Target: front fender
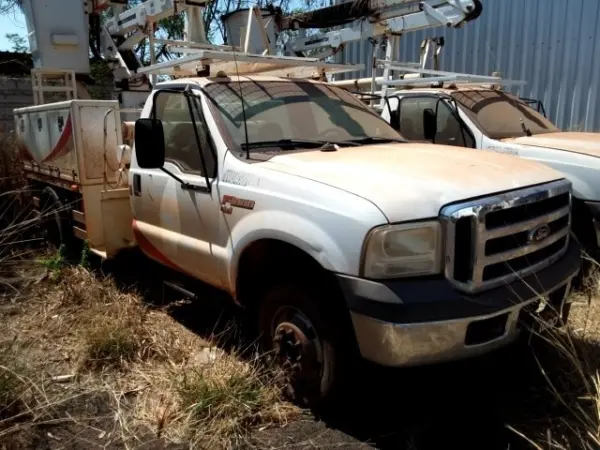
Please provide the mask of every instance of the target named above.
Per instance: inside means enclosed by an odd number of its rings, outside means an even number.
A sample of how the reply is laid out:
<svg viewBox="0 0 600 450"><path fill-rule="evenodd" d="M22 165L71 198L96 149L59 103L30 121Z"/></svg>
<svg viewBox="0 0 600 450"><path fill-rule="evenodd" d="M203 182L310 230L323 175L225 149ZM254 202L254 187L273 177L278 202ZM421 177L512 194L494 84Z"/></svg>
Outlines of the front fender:
<svg viewBox="0 0 600 450"><path fill-rule="evenodd" d="M262 239L274 239L290 244L305 252L312 257L326 270L343 273L353 273L358 266L363 235L358 244L358 255L353 251L343 251L332 235L312 221L294 214L282 211L266 210L247 215L237 223L231 231L228 248L232 251L228 274L229 286L235 286L240 258L246 248L252 243Z"/></svg>
<svg viewBox="0 0 600 450"><path fill-rule="evenodd" d="M527 159L531 159L547 165L560 172L571 181L573 188L573 196L578 199L592 201L600 201L600 180L598 176L600 172L600 158L583 154L550 148L511 144L510 147L516 150L516 155Z"/></svg>
<svg viewBox="0 0 600 450"><path fill-rule="evenodd" d="M560 172L572 183L574 197L582 200L591 201L600 201L600 181L599 177L600 171L600 167L596 158L591 158L586 156L578 155L578 159L586 159L582 161L542 160L538 161L548 165Z"/></svg>

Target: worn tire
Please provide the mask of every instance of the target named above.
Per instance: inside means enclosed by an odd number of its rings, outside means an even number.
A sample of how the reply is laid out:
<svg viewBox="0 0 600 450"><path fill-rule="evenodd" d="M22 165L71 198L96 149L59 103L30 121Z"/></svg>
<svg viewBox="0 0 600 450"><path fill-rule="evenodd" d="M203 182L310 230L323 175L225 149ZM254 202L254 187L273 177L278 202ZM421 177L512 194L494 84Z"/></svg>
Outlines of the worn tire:
<svg viewBox="0 0 600 450"><path fill-rule="evenodd" d="M583 250L589 254L592 258L598 258L600 252L596 238L596 234L593 224L593 219L592 215L583 202L578 199L573 199L572 212L572 230Z"/></svg>
<svg viewBox="0 0 600 450"><path fill-rule="evenodd" d="M573 289L578 290L584 288L588 277L592 270L600 260L600 249L597 244L592 215L582 200L573 197L572 204L572 238L576 240L580 245L583 252L583 257L579 274L574 278L572 283Z"/></svg>
<svg viewBox="0 0 600 450"><path fill-rule="evenodd" d="M47 187L42 190L41 196L40 219L40 226L44 229L49 243L59 248L63 245L66 246L70 244L72 240L69 225L68 214L70 211L66 210L63 202L59 196L53 188Z"/></svg>
<svg viewBox="0 0 600 450"><path fill-rule="evenodd" d="M283 368L286 375L286 392L296 404L316 409L324 408L334 401L341 389L342 376L347 378L348 372L344 376L344 371L353 356L351 335L340 319L343 314L335 314L332 299L327 297L324 291L301 284L292 282L273 286L266 289L259 305L259 326L262 344L279 366ZM278 338L287 339L285 333L291 329L300 329L307 339L313 338L313 330L318 344L313 342L306 347L301 345L302 356L298 360L288 359L284 347L289 349L285 342L275 343ZM300 375L297 366L297 361L301 361ZM317 364L313 355L321 362ZM304 323L307 318L310 324Z"/></svg>

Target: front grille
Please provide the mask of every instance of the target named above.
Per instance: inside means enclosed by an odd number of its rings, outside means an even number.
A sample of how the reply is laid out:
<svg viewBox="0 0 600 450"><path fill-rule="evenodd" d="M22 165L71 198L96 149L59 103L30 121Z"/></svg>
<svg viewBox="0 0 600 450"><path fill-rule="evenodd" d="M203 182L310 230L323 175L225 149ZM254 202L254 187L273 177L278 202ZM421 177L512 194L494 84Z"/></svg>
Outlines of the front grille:
<svg viewBox="0 0 600 450"><path fill-rule="evenodd" d="M564 253L568 245L571 216L571 184L567 179L555 182L445 207L440 214L445 225L446 245L446 277L460 289L472 293L509 283L520 277L524 277L553 263Z"/></svg>

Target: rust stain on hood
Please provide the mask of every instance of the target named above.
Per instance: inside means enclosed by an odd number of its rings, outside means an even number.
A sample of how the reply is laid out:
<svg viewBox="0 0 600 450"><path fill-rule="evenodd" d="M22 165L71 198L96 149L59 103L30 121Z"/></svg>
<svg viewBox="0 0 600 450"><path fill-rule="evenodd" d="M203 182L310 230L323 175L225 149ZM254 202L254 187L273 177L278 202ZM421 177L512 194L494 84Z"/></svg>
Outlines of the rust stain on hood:
<svg viewBox="0 0 600 450"><path fill-rule="evenodd" d="M502 140L505 142L510 142L523 145L548 148L572 152L596 157L600 157L600 133L568 132L559 132L555 133L550 133Z"/></svg>
<svg viewBox="0 0 600 450"><path fill-rule="evenodd" d="M516 189L564 178L560 173L542 164L521 158L477 150L437 145L412 143L401 144L376 145L344 148L334 152L315 151L280 155L260 164L266 168L299 176L342 189L369 200L379 207L391 222L437 217L441 207L450 203L490 194Z"/></svg>

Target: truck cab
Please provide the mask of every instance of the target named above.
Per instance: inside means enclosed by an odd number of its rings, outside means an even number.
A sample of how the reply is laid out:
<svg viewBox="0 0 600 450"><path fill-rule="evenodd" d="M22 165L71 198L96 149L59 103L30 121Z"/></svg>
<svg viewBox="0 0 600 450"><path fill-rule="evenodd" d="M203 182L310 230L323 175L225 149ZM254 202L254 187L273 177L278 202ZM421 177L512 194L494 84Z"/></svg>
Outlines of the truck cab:
<svg viewBox="0 0 600 450"><path fill-rule="evenodd" d="M479 149L516 156L541 162L563 173L573 184L573 229L588 252L597 254L600 249L600 183L597 175L600 168L600 133L563 132L542 114L514 95L497 88L486 86L451 84L446 87L433 87L396 90L390 93L381 116L407 139L416 142L426 142Z"/></svg>
<svg viewBox="0 0 600 450"><path fill-rule="evenodd" d="M135 141L128 178L135 239L144 253L161 264L230 293L234 300L253 314L264 345L288 371L296 400L313 405L331 399L356 355L382 365L399 367L427 364L476 356L509 344L519 336L532 312L538 312L550 320L566 321L570 283L579 270L580 249L570 234L571 183L555 170L535 162L494 153L479 154L471 149L407 142L395 129L346 90L315 81L265 76L220 76L180 79L156 85L135 125Z"/></svg>

